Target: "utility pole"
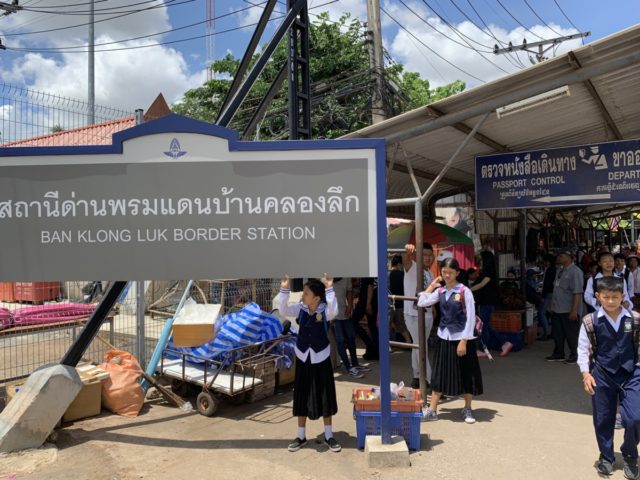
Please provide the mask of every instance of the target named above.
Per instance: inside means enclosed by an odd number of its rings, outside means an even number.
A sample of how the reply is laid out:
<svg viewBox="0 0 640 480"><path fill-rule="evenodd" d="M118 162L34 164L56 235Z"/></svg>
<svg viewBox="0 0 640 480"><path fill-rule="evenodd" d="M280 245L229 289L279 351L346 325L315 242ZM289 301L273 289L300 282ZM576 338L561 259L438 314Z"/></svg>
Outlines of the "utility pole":
<svg viewBox="0 0 640 480"><path fill-rule="evenodd" d="M503 54L512 52L515 50L522 50L534 55L538 63L548 59L544 54L564 41L582 38L589 36L591 32L583 32L579 33L531 43L527 43L526 38L521 45L514 46L510 41L507 48L499 48L497 44L494 47L494 55ZM529 58L532 64L536 64L537 63L530 54ZM532 49L537 47L537 51Z"/></svg>
<svg viewBox="0 0 640 480"><path fill-rule="evenodd" d="M0 11L1 11L5 12L0 16L7 16L18 11L22 9L22 8L19 4L18 0L14 0L10 3L0 1Z"/></svg>
<svg viewBox="0 0 640 480"><path fill-rule="evenodd" d="M215 54L215 0L207 0L206 9L206 54L207 76L208 81L215 79L215 73L213 69L213 65Z"/></svg>
<svg viewBox="0 0 640 480"><path fill-rule="evenodd" d="M89 105L88 120L88 124L91 125L95 124L95 62L94 64L95 56L94 45L95 41L94 10L95 5L94 4L95 0L91 0L90 4L89 17L88 50L88 101Z"/></svg>
<svg viewBox="0 0 640 480"><path fill-rule="evenodd" d="M384 87L384 63L382 37L380 14L380 0L367 0L368 23L366 32L370 58L370 66L374 79L372 90L372 123L376 124L388 118L384 107L384 99L383 95Z"/></svg>

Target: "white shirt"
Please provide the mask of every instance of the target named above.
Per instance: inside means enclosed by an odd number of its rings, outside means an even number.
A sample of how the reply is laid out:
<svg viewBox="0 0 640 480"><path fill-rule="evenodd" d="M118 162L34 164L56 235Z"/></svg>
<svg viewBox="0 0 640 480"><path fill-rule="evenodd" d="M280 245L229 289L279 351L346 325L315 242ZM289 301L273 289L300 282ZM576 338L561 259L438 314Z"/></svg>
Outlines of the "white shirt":
<svg viewBox="0 0 640 480"><path fill-rule="evenodd" d="M308 308L301 302L289 305L289 290L281 289L277 297L278 308L281 315L297 317L302 309L309 311ZM316 364L320 363L330 356L330 343L321 352L315 352L310 346L306 351L302 352L295 346L294 348L296 355L302 362L306 362L310 354L311 358L311 363ZM325 293L326 301L326 305L321 303L318 307L317 312L326 311L326 315L327 321L334 319L338 310L334 289L332 287L326 289Z"/></svg>
<svg viewBox="0 0 640 480"><path fill-rule="evenodd" d="M629 292L629 296L632 297L636 295L636 294L640 294L640 267L633 270L635 271L630 271L628 286Z"/></svg>
<svg viewBox="0 0 640 480"><path fill-rule="evenodd" d="M447 323L441 320L437 333L439 337L445 340L455 341L463 339L469 340L474 339L475 315L475 307L473 295L470 289L463 286L464 290L464 296L466 316L466 322L464 330L461 332L452 334L442 323ZM423 307L431 306L439 302L439 287L431 293L421 292L418 301L418 306ZM448 301L452 294L454 294L454 290L443 287L445 298ZM456 287L460 286L461 284L456 285Z"/></svg>
<svg viewBox="0 0 640 480"><path fill-rule="evenodd" d="M417 291L417 274L416 272L417 266L416 262L412 260L410 269L404 272L404 277L403 284L405 296L415 296ZM405 300L404 303L404 314L418 316L417 308L413 301ZM424 270L425 278L425 289L434 279L433 274L429 269L425 268ZM425 316L431 317L432 313L431 309L425 309Z"/></svg>
<svg viewBox="0 0 640 480"><path fill-rule="evenodd" d="M593 278L599 279L605 276L600 272L595 275L595 276L588 279L586 287L583 296L585 303L591 306L595 309L598 309L599 306L596 299L595 294L593 287ZM623 280L623 285L624 291L623 302L628 301L631 308L632 306L627 286L627 282Z"/></svg>
<svg viewBox="0 0 640 480"><path fill-rule="evenodd" d="M584 325L585 324L581 324L577 348L578 358L577 363L580 369L580 372L589 372L589 356L591 349L591 344ZM623 308L617 318L614 320L606 313L602 307L599 307L597 311L597 317L602 319L603 315L617 333L622 324L622 319L625 317L633 318L630 312Z"/></svg>

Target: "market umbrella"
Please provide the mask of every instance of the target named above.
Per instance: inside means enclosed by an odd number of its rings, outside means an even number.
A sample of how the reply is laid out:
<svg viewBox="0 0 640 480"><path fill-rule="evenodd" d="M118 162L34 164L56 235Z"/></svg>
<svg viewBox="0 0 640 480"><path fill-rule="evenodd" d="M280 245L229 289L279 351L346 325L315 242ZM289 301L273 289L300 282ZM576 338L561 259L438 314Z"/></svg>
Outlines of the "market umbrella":
<svg viewBox="0 0 640 480"><path fill-rule="evenodd" d="M472 240L460 231L446 225L438 223L425 223L423 225L423 240L434 245L447 244L455 245L458 244L473 244ZM415 223L406 223L394 229L387 236L388 248L393 249L402 249L406 244L410 243L415 244Z"/></svg>
<svg viewBox="0 0 640 480"><path fill-rule="evenodd" d="M433 245L436 257L442 250L449 250L458 261L461 269L467 269L475 266L475 255L473 241L467 236L461 232L453 228L443 224L437 223L429 223L425 222L423 225L423 240ZM415 244L415 232L414 223L406 223L392 230L387 237L389 249L403 249L407 243ZM435 262L432 268L432 272L437 276L437 266Z"/></svg>

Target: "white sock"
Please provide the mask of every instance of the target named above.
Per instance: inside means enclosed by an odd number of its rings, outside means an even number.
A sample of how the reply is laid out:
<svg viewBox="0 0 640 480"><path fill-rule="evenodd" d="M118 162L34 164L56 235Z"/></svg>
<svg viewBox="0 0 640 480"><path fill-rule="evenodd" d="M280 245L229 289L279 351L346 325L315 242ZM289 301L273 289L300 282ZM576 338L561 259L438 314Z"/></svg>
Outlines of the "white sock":
<svg viewBox="0 0 640 480"><path fill-rule="evenodd" d="M325 433L325 437L327 440L333 437L332 426L330 425L325 425L324 427Z"/></svg>
<svg viewBox="0 0 640 480"><path fill-rule="evenodd" d="M297 436L297 437L301 439L305 439L305 427L298 427Z"/></svg>

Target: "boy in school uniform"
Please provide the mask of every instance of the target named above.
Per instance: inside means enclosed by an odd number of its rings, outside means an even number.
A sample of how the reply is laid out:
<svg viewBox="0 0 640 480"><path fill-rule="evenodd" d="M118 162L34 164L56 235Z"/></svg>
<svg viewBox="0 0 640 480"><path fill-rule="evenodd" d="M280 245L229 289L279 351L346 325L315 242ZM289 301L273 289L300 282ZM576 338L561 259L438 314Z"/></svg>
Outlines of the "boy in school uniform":
<svg viewBox="0 0 640 480"><path fill-rule="evenodd" d="M623 469L625 478L636 480L640 478L637 462L640 437L640 368L638 354L638 348L640 329L640 315L623 308L624 290L622 279L607 275L598 281L596 295L600 306L596 311L584 317L580 330L578 346L578 364L583 377L584 390L592 396L593 420L600 455L596 468L601 475L612 475L615 459L613 449L614 426L617 406L619 401L624 430L624 440L621 447L624 463Z"/></svg>

